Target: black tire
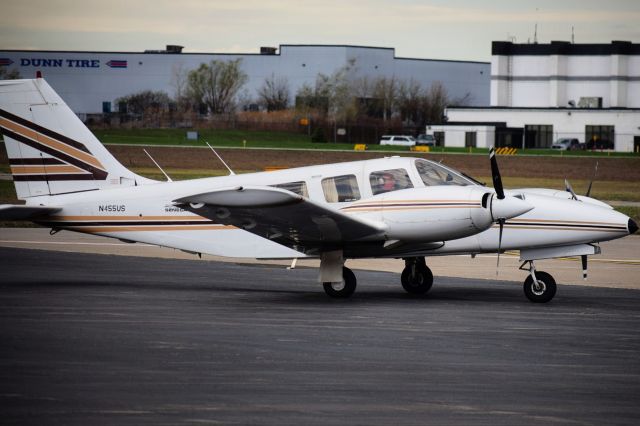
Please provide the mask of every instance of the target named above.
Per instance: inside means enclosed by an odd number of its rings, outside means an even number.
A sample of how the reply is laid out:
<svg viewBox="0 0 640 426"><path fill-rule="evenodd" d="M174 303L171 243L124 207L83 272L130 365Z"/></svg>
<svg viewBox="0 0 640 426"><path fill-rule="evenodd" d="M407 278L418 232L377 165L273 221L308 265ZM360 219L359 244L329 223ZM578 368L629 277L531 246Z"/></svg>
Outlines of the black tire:
<svg viewBox="0 0 640 426"><path fill-rule="evenodd" d="M546 303L552 300L556 293L557 287L555 280L550 274L540 271L536 271L535 274L540 288L535 288L531 274L527 277L524 283L524 292L526 296L531 302L538 303Z"/></svg>
<svg viewBox="0 0 640 426"><path fill-rule="evenodd" d="M401 275L401 282L405 291L411 294L425 294L431 289L433 282L433 275L431 270L426 265L422 264L423 265L418 264L416 267L415 275L412 276L411 266L405 267Z"/></svg>
<svg viewBox="0 0 640 426"><path fill-rule="evenodd" d="M340 283L324 282L323 287L326 294L334 298L347 298L351 296L354 292L356 288L357 281L355 276L353 272L347 267L343 267L343 279Z"/></svg>

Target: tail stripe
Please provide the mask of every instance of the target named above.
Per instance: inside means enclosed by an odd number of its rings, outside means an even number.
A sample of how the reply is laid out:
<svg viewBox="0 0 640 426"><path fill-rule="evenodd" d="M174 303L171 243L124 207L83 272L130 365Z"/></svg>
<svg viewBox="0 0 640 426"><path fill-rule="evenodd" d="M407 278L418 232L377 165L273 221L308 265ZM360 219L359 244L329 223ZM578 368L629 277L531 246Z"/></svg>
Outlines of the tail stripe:
<svg viewBox="0 0 640 426"><path fill-rule="evenodd" d="M86 147L83 151L66 143L42 134L38 134L38 132L7 120L3 118L0 118L0 127L4 128L6 131L10 131L16 134L19 134L36 142L46 145L59 151L78 158L80 160L98 167L103 167L99 161L90 153L86 152Z"/></svg>
<svg viewBox="0 0 640 426"><path fill-rule="evenodd" d="M102 164L98 162L96 158L80 152L75 155L82 154L84 160L71 155L71 149L65 149L61 142L53 140L49 140L47 144L32 139L21 134L16 133L8 128L0 118L0 124L3 134L9 137L55 157L68 163L78 167L90 173L92 179L101 180L106 180L108 173L102 169Z"/></svg>
<svg viewBox="0 0 640 426"><path fill-rule="evenodd" d="M37 132L50 137L50 138L55 139L84 152L91 154L90 152L84 144L46 128L10 113L0 108L0 116L6 119Z"/></svg>

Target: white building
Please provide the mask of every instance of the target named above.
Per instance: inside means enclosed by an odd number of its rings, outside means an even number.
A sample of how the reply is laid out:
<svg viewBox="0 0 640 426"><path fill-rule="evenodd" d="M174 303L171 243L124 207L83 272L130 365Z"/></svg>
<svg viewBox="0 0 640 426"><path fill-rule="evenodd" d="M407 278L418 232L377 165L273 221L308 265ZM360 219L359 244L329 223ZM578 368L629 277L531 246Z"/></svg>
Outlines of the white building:
<svg viewBox="0 0 640 426"><path fill-rule="evenodd" d="M182 53L182 46L168 46L166 51L126 52L19 51L13 50L0 50L0 66L10 69L17 69L23 78L33 78L39 69L49 83L62 97L77 114L110 112L118 107L113 103L117 98L144 90L163 91L174 96L176 75L196 68L202 63L214 60L229 60L242 59L241 67L248 76L248 81L243 89L245 97L255 98L257 90L269 76L285 77L289 84L292 98L304 83L314 86L318 73L329 74L355 61L352 77L395 77L400 80L412 79L427 87L437 81L442 82L450 95L455 98L470 94L470 105L489 105L490 81L490 63L406 58L396 58L394 48L324 45L281 45L278 50L274 48L261 48L261 54Z"/></svg>
<svg viewBox="0 0 640 426"><path fill-rule="evenodd" d="M614 41L610 44L573 44L566 42L552 42L548 44L515 44L508 42L494 42L492 48L491 75L491 106L482 108L452 107L447 109L448 124L444 126L432 126L428 131L436 133L447 146L512 146L518 148L546 148L559 138L575 138L582 142L603 145L612 144L616 151L640 151L640 44Z"/></svg>

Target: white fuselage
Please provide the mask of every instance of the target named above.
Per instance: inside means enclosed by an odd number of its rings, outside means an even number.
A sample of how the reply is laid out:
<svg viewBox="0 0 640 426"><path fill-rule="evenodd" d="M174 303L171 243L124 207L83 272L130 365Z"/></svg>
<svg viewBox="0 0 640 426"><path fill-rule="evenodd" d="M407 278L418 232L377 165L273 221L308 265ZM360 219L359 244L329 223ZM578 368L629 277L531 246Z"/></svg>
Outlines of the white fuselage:
<svg viewBox="0 0 640 426"><path fill-rule="evenodd" d="M342 211L384 229L384 240L412 243L443 241L439 248L416 249L415 255L443 255L457 253L494 252L498 250L498 230L492 218L490 202L481 201L485 194L495 195L491 189L473 184L427 186L414 166L415 158L387 158L381 159L275 171L173 182L156 183L139 186L76 193L38 198L40 204L62 206L62 210L42 224L57 229L64 229L220 256L260 258L306 258L304 254L236 227L219 224L176 206L174 200L196 193L249 185L265 186L304 182L306 187L306 197L329 208ZM580 201L521 190L506 192L524 199L533 209L505 222L501 249L519 249L592 243L627 236L627 217L596 201L585 197ZM406 170L413 187L374 195L375 185L372 178L377 172L400 168ZM329 202L325 180L337 176L354 176L358 188L350 188L352 199ZM401 257L389 243L388 248L373 247L351 257Z"/></svg>

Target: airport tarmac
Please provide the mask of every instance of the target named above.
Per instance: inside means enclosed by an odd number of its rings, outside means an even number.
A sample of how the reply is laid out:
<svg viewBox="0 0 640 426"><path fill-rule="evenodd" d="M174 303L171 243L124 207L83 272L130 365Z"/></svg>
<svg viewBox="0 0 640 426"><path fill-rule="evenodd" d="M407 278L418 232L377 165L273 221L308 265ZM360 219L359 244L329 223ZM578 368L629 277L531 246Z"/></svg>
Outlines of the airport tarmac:
<svg viewBox="0 0 640 426"><path fill-rule="evenodd" d="M582 280L581 261L577 258L536 261L537 268L551 273L559 284L596 286L601 287L640 289L640 235L634 235L613 241L601 243L602 255L589 256L589 276L587 281ZM0 228L0 247L12 247L64 251L164 258L189 259L199 259L195 255L172 249L142 244L132 244L113 239L64 231L51 236L48 229L40 228ZM496 276L496 254L479 255L474 258L467 256L427 257L427 262L435 277L442 276L488 280L487 286L496 279L523 282L528 273L518 269L521 263L517 254L506 253L501 255L499 272ZM364 259L362 260L348 260L346 265L355 270L369 270L401 273L405 262L397 259ZM284 268L291 265L291 261L269 261L240 258L231 258L203 255L201 260L239 263L280 265ZM296 264L301 267L307 266L317 268L320 263L316 260L300 260Z"/></svg>
<svg viewBox="0 0 640 426"><path fill-rule="evenodd" d="M560 285L557 297L549 304L532 304L523 297L520 282L438 277L432 291L427 296L413 297L400 290L398 273L358 271L359 289L351 300L328 299L315 281L316 271L309 268L290 270L278 266L0 247L0 401L2 424L99 425L227 424L320 425L577 424L581 425L638 424L640 407L640 290Z"/></svg>

